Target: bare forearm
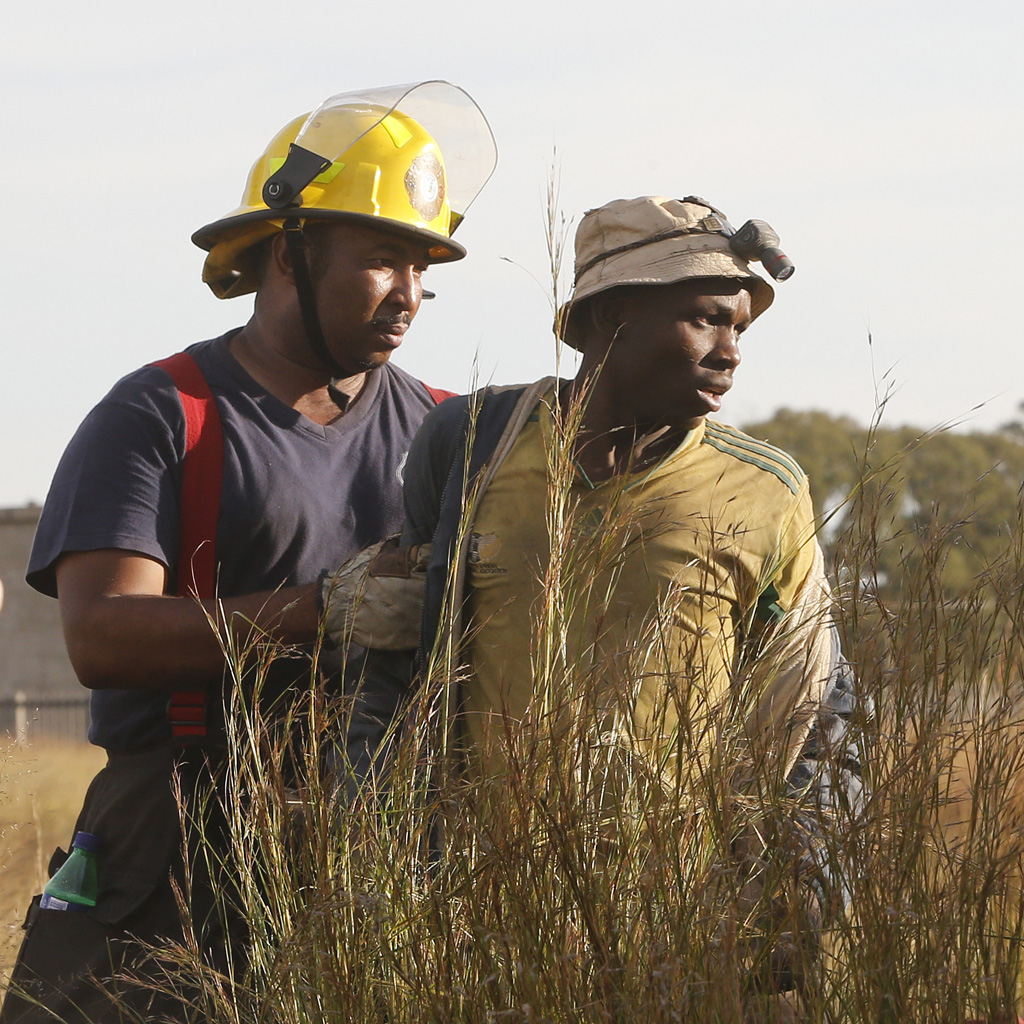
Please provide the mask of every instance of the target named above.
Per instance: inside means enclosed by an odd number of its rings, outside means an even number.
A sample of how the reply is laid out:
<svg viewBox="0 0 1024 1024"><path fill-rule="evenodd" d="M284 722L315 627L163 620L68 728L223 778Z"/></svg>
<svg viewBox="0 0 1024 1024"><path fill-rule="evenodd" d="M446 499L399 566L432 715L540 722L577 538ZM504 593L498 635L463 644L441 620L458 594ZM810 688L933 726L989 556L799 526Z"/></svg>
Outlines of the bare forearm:
<svg viewBox="0 0 1024 1024"><path fill-rule="evenodd" d="M220 681L225 664L222 642L230 636L238 650L266 638L288 644L310 643L317 637L318 620L315 586L309 585L217 602L146 594L115 595L96 598L63 617L69 656L82 684L90 688L146 688L167 689L202 686Z"/></svg>

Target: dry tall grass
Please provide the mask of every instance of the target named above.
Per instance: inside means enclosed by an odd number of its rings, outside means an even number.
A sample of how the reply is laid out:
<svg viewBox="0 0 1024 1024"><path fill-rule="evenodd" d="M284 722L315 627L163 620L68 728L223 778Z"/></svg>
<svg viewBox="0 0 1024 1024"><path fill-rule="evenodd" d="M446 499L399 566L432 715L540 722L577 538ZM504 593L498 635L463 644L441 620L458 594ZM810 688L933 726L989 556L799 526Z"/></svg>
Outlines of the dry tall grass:
<svg viewBox="0 0 1024 1024"><path fill-rule="evenodd" d="M290 743L295 724L266 721L237 694L228 769L230 849L212 854L237 881L223 899L250 924L251 957L224 975L206 964L200 941L170 952L194 1019L215 1022L450 1021L723 1021L787 1019L788 1010L765 995L773 952L785 944L802 952L802 1012L807 1020L863 1024L1015 1019L1021 973L1024 762L1021 623L1024 619L1024 532L1019 521L1007 524L1006 554L954 599L943 593L938 577L955 535L925 536L898 587L881 597L874 568L880 546L905 542L886 527L889 493L882 483L840 545L837 619L863 695L877 710L856 720L871 795L865 811L803 809L821 828L821 844L852 894L819 948L794 896L791 851L801 838L794 799L770 766L763 766L757 801L730 791L725 779L756 770L733 710L681 721L677 749L695 752L672 767L673 785L637 744L606 741L609 709L589 699L588 679L566 655L566 624L590 596L571 570L594 535L577 532L571 503L555 485L548 515L553 550L535 640L538 712L506 738L507 770L490 783L469 777L451 751L447 696L460 668L443 642L395 741L387 779L362 787L356 800L339 743L349 708L326 699L315 682L294 706L309 741L298 755ZM765 840L758 858L737 858L737 837L753 834ZM555 480L569 469L555 455L550 467ZM709 729L720 741L705 758ZM597 541L615 547L610 528Z"/></svg>
<svg viewBox="0 0 1024 1024"><path fill-rule="evenodd" d="M771 767L751 760L736 708L681 719L677 750L692 752L665 769L622 729L608 729L616 708L591 700L590 678L567 653L568 622L594 596L576 574L589 548L616 552L616 526L582 531L563 487L571 466L554 452L548 524L553 544L534 641L537 711L503 742L507 769L491 781L471 777L450 747L447 696L461 669L450 645L442 644L394 742L387 778L355 788L341 746L349 705L326 696L313 674L285 721L262 717L245 689L235 688L224 794L229 840L206 849L214 870L233 880L222 892L223 911L247 922L250 953L214 968L197 927L184 947L160 950L189 1021L229 1024L397 1021L406 1024L495 1021L636 1022L773 1020L790 1011L765 994L773 955L784 943L802 954L802 1012L806 1020L858 1024L1015 1019L1022 968L1024 828L1024 527L1007 523L1005 554L954 597L941 587L941 567L960 534L933 532L910 539L891 530L894 488L866 468L874 492L837 547L837 620L861 690L877 710L856 720L871 795L865 811L803 809L821 828L821 843L852 895L819 947L794 895L791 851L801 838L795 801ZM66 835L98 753L79 769L45 747L8 752L4 785L6 833L21 842L32 874ZM12 784L26 755L31 769L54 780L67 816L44 838L44 796L11 812ZM884 545L913 547L902 578L881 589L875 568ZM38 879L14 881L7 866L3 892L13 897L12 924ZM762 767L757 800L730 790L725 780ZM758 857L737 856L737 838L754 833L765 841ZM252 657L273 657L264 645Z"/></svg>

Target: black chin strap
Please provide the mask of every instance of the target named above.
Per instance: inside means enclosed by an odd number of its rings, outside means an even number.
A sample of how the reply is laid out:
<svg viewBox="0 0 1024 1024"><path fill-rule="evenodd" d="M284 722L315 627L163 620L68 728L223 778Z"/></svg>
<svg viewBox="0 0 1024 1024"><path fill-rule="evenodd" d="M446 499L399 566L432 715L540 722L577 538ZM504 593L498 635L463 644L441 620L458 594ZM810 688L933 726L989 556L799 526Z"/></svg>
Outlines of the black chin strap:
<svg viewBox="0 0 1024 1024"><path fill-rule="evenodd" d="M330 370L333 376L342 378L350 376L336 361L330 352L323 336L307 261L301 219L292 217L284 221L284 233L291 260L297 295L303 322L308 342L314 354L324 367Z"/></svg>
<svg viewBox="0 0 1024 1024"><path fill-rule="evenodd" d="M352 400L350 396L338 388L337 383L337 378L330 381L327 385L327 391L329 396L333 402L339 409L343 413L347 411Z"/></svg>

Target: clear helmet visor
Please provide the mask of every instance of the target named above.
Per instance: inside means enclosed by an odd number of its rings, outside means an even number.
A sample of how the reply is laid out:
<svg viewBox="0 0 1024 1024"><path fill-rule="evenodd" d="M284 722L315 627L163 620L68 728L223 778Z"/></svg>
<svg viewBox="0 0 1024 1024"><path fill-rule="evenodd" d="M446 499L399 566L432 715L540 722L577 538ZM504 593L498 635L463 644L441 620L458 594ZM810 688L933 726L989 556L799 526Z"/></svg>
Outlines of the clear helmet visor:
<svg viewBox="0 0 1024 1024"><path fill-rule="evenodd" d="M309 115L292 144L287 161L264 185L263 197L268 206L279 210L290 204L315 177L338 160L352 145L394 113L414 119L435 141L443 157L446 171L448 201L457 221L461 219L492 174L497 162L497 149L491 129L478 104L462 89L446 81L432 80L337 94L327 99Z"/></svg>

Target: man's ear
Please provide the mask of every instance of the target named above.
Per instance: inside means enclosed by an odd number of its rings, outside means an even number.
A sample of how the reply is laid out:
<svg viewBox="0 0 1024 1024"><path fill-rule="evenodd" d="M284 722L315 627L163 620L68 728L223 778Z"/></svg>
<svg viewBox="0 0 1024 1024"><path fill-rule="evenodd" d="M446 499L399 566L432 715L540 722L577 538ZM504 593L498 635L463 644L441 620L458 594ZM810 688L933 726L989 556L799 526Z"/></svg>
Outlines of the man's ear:
<svg viewBox="0 0 1024 1024"><path fill-rule="evenodd" d="M288 283L294 285L294 274L290 255L284 231L278 231L272 236L268 258L268 270Z"/></svg>
<svg viewBox="0 0 1024 1024"><path fill-rule="evenodd" d="M599 293L588 300L588 305L584 312L586 326L599 337L610 339L615 337L627 320L623 299L620 289L615 288Z"/></svg>

